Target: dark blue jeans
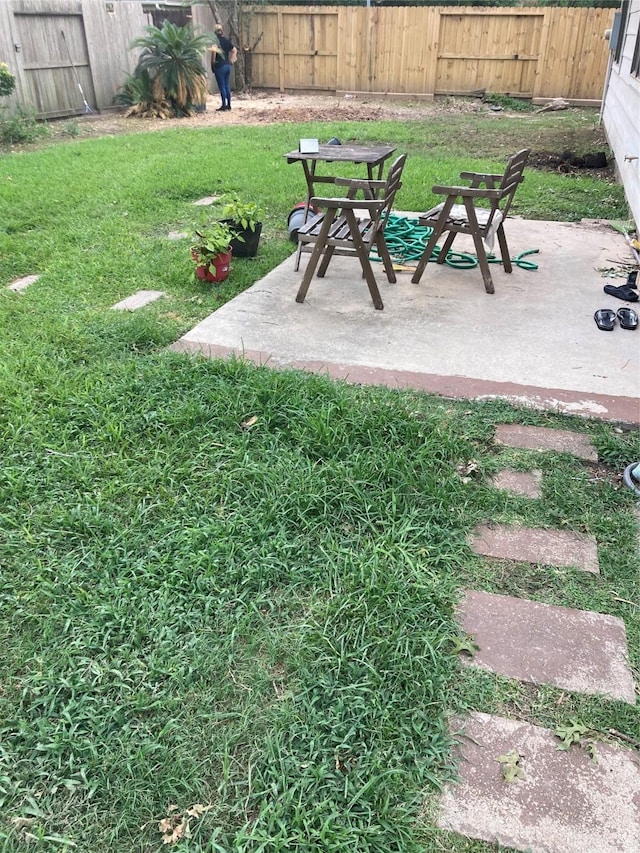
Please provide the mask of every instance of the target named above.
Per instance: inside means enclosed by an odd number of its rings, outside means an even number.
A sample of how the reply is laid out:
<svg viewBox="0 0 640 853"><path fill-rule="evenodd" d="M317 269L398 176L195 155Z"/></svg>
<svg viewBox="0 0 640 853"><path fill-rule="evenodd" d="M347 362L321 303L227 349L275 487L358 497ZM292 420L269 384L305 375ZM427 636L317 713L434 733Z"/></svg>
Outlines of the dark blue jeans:
<svg viewBox="0 0 640 853"><path fill-rule="evenodd" d="M230 80L231 66L229 63L225 63L216 67L214 73L221 97L223 106L227 105L230 106L231 91L230 88Z"/></svg>

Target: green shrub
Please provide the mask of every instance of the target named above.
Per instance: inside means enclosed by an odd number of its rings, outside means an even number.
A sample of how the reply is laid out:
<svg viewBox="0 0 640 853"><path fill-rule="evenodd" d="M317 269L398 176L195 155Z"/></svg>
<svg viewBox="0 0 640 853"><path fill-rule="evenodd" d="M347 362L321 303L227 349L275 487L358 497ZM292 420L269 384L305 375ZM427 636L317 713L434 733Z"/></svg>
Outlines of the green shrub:
<svg viewBox="0 0 640 853"><path fill-rule="evenodd" d="M4 97L13 93L15 89L15 78L9 69L6 63L0 61L0 96Z"/></svg>
<svg viewBox="0 0 640 853"><path fill-rule="evenodd" d="M168 101L175 116L190 115L194 105L204 103L207 93L207 76L202 60L202 54L211 44L213 36L206 33L195 34L189 26L179 27L166 20L161 28L150 26L146 28L146 35L133 40L132 47L143 47L134 75L137 80L147 74L148 82L154 105Z"/></svg>
<svg viewBox="0 0 640 853"><path fill-rule="evenodd" d="M18 106L16 114L7 118L0 118L0 142L8 145L34 142L50 135L50 130L47 125L37 120L35 111Z"/></svg>

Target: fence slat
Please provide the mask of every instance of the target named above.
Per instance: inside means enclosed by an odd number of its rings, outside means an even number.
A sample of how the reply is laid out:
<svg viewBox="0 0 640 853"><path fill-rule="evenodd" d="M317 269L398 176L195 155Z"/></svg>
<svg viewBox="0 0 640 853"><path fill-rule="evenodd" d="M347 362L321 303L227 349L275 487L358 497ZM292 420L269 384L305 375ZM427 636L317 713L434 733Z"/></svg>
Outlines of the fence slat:
<svg viewBox="0 0 640 853"><path fill-rule="evenodd" d="M334 93L347 92L427 98L440 94L474 94L480 89L542 100L557 97L580 102L599 102L602 95L609 53L604 33L612 24L614 9L553 7L384 7L376 6L323 6L249 7L242 13L247 31L241 34L242 43L251 46L251 87L284 91L309 90ZM59 114L68 114L78 101L74 70L58 52L55 20L67 21L77 71L86 93L92 92L99 110L111 107L117 89L134 69L138 57L129 45L152 22L139 0L6 0L0 3L0 58L7 62L17 81L16 92L6 103L33 106L37 91L47 96L46 113L55 114L53 103L58 98ZM46 62L40 53L35 58L27 27L19 23L28 17L41 37L40 46L48 47ZM193 24L210 31L214 22L209 7L193 5ZM79 15L85 31L70 26ZM25 54L13 47L24 36Z"/></svg>

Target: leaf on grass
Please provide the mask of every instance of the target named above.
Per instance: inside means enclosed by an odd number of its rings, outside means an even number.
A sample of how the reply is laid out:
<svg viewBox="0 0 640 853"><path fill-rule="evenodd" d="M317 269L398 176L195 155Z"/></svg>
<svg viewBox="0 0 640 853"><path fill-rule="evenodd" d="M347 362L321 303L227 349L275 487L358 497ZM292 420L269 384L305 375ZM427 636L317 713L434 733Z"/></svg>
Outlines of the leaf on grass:
<svg viewBox="0 0 640 853"><path fill-rule="evenodd" d="M503 777L506 782L512 782L519 778L524 780L526 778L519 764L521 757L517 752L512 751L504 755L499 756L496 760L503 765Z"/></svg>
<svg viewBox="0 0 640 853"><path fill-rule="evenodd" d="M554 732L555 736L559 738L561 741L557 748L558 750L565 751L569 750L572 745L576 743L580 744L582 737L588 732L588 728L572 719L568 725L557 727Z"/></svg>
<svg viewBox="0 0 640 853"><path fill-rule="evenodd" d="M36 819L35 817L15 817L10 819L15 829L22 829L27 828L32 826Z"/></svg>
<svg viewBox="0 0 640 853"><path fill-rule="evenodd" d="M167 818L159 821L158 828L162 835L162 844L175 844L184 837L189 837L189 823L188 819L183 819L179 814L174 814Z"/></svg>
<svg viewBox="0 0 640 853"><path fill-rule="evenodd" d="M162 840L163 844L174 844L182 839L191 837L190 823L192 819L198 819L212 808L211 804L207 806L197 803L185 810L184 814L179 812L179 807L173 804L168 807L169 816L159 821L158 825L158 829L162 834Z"/></svg>
<svg viewBox="0 0 640 853"><path fill-rule="evenodd" d="M258 416L253 416L242 422L241 421L240 427L244 430L248 430L258 422Z"/></svg>
<svg viewBox="0 0 640 853"><path fill-rule="evenodd" d="M193 806L186 810L185 814L191 817L195 818L199 818L203 814L212 809L211 805L206 806L202 804L198 803L193 805Z"/></svg>
<svg viewBox="0 0 640 853"><path fill-rule="evenodd" d="M473 476L478 474L480 470L479 464L476 459L471 459L464 463L460 463L456 468L456 470L463 483L471 482Z"/></svg>
<svg viewBox="0 0 640 853"><path fill-rule="evenodd" d="M453 646L453 654L463 653L473 658L480 648L471 636L459 636L452 638Z"/></svg>

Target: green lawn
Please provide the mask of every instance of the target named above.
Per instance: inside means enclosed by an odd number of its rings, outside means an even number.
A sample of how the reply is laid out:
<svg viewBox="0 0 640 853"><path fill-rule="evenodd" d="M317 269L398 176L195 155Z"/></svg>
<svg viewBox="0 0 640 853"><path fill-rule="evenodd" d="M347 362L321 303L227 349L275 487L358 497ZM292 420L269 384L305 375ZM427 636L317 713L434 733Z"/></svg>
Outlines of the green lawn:
<svg viewBox="0 0 640 853"><path fill-rule="evenodd" d="M302 136L393 142L410 153L397 208L419 210L431 205L430 186L473 166L500 170L508 151L532 143L547 150L562 128L569 148L600 138L591 112L569 111L564 115L512 117L491 118L446 116L429 122L209 128L65 142L0 155L0 742L0 850L142 853L170 849L192 853L345 853L479 853L497 848L444 835L432 826L433 795L453 775L447 717L468 708L511 715L553 728L574 718L605 736L609 729L637 739L639 712L626 704L528 686L458 665L453 608L463 588L472 587L609 613L624 619L636 678L640 665L635 502L616 475L640 454L638 435L604 424L488 403L451 402L417 393L355 387L300 373L191 358L166 351L166 345L291 254L286 214L303 196L302 172L281 157ZM257 200L264 210L264 237L257 260L236 261L228 283L213 289L194 280L187 241L168 241L169 230L190 230L210 214L190 202L221 190ZM473 556L465 540L472 526L488 520L572 529L597 536L602 575L501 564ZM540 218L627 217L620 188L605 181L529 170L514 212ZM559 453L537 456L492 445L497 422L529 423L586 431L603 460L596 472ZM492 491L487 477L505 464L544 470L544 499L531 502ZM139 289L163 289L167 298L135 313L110 312L109 306ZM4 289L13 278L37 271L43 277L21 295ZM184 828L189 817L190 837L164 846L161 832ZM474 460L471 482L459 475Z"/></svg>

